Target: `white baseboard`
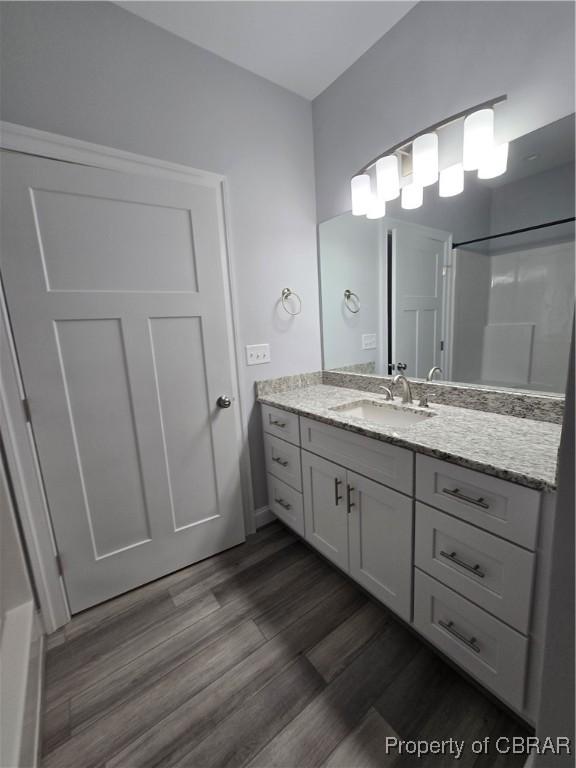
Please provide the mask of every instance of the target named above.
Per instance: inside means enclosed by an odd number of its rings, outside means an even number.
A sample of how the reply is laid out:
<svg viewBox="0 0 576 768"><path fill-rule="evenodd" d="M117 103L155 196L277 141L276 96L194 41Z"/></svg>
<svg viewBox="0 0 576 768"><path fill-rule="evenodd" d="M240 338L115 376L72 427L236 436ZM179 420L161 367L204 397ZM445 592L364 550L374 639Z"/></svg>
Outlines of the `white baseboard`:
<svg viewBox="0 0 576 768"><path fill-rule="evenodd" d="M264 506L254 511L254 520L256 529L260 528L277 519L268 506Z"/></svg>

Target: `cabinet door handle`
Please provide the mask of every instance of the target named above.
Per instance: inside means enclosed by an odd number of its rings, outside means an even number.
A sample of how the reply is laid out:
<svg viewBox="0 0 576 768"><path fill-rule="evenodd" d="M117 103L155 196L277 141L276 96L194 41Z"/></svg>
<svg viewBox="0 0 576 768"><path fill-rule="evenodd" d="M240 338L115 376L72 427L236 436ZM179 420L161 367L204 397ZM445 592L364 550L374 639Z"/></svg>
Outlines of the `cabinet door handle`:
<svg viewBox="0 0 576 768"><path fill-rule="evenodd" d="M283 460L279 457L272 456L271 459L274 462L279 464L279 465L283 467L287 467L289 463L288 461L284 460Z"/></svg>
<svg viewBox="0 0 576 768"><path fill-rule="evenodd" d="M475 637L468 638L457 630L454 626L454 621L445 622L439 619L438 624L449 633L465 645L473 650L477 653L481 653L481 649Z"/></svg>
<svg viewBox="0 0 576 768"><path fill-rule="evenodd" d="M468 571L479 578L485 578L485 573L481 570L479 563L473 566L460 559L457 555L455 551L449 553L444 551L440 551L441 556Z"/></svg>
<svg viewBox="0 0 576 768"><path fill-rule="evenodd" d="M461 492L458 488L452 489L447 488L443 488L441 493L454 497L458 499L480 507L484 509L489 509L490 505L486 503L483 497L476 499L465 494Z"/></svg>
<svg viewBox="0 0 576 768"><path fill-rule="evenodd" d="M347 484L347 509L348 513L351 513L352 509L352 508L356 506L354 502L351 501L351 494L355 489L349 484Z"/></svg>
<svg viewBox="0 0 576 768"><path fill-rule="evenodd" d="M275 498L275 502L285 509L289 511L292 507L292 505L286 502L282 499Z"/></svg>
<svg viewBox="0 0 576 768"><path fill-rule="evenodd" d="M285 428L286 426L286 422L282 422L278 420L274 420L270 415L269 419L269 423L276 426L281 428Z"/></svg>
<svg viewBox="0 0 576 768"><path fill-rule="evenodd" d="M339 494L339 487L342 483L341 479L335 478L334 481L335 504L335 506L338 506L343 497Z"/></svg>

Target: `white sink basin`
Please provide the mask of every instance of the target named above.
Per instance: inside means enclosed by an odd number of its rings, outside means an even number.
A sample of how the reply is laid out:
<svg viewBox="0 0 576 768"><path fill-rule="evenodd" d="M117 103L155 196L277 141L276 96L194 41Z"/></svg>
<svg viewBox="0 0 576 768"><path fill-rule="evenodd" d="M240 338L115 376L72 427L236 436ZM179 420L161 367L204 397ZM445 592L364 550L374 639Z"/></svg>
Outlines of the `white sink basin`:
<svg viewBox="0 0 576 768"><path fill-rule="evenodd" d="M330 409L345 415L373 422L385 426L397 427L410 426L421 422L435 415L434 413L428 413L409 408L409 407L377 402L378 401L362 400Z"/></svg>

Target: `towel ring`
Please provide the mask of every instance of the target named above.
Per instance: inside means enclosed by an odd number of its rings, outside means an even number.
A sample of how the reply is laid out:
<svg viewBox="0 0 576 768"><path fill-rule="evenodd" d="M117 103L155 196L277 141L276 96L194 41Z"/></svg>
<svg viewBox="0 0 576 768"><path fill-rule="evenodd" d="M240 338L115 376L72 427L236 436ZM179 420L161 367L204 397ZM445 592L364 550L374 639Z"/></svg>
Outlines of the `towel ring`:
<svg viewBox="0 0 576 768"><path fill-rule="evenodd" d="M346 307L351 313L355 314L359 312L361 306L359 297L353 292L348 289L344 290L344 302ZM349 301L353 298L355 302L356 308L352 307Z"/></svg>
<svg viewBox="0 0 576 768"><path fill-rule="evenodd" d="M283 308L289 315L293 316L300 315L302 308L302 301L299 295L290 289L288 288L283 288L281 295L281 303ZM292 297L295 297L298 302L298 307L297 311L293 311L287 306L286 301Z"/></svg>

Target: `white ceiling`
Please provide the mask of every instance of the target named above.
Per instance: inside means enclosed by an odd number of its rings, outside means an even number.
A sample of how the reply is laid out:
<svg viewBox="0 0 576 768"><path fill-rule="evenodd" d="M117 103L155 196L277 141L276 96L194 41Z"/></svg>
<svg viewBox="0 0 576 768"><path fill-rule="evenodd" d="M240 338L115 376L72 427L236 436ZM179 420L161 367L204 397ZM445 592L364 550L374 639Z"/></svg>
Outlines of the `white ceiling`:
<svg viewBox="0 0 576 768"><path fill-rule="evenodd" d="M235 0L212 2L117 2L125 9L248 70L309 99L314 99L406 14L416 3L403 0L371 1L272 2Z"/></svg>

